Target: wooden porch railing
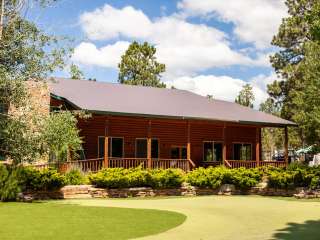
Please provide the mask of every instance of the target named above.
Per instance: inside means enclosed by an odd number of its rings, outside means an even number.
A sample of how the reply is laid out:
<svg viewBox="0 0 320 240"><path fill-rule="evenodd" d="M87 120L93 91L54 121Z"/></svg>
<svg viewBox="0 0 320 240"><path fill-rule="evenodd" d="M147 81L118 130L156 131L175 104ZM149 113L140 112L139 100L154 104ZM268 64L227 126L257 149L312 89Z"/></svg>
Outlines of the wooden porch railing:
<svg viewBox="0 0 320 240"><path fill-rule="evenodd" d="M147 159L145 158L117 158L113 157L108 159L109 162L108 165L109 168L135 168L140 166L143 168L147 168Z"/></svg>
<svg viewBox="0 0 320 240"><path fill-rule="evenodd" d="M242 167L247 168L253 168L257 167L257 163L256 161L252 161L236 160L225 160L225 163L226 167L233 168L238 168Z"/></svg>
<svg viewBox="0 0 320 240"><path fill-rule="evenodd" d="M159 169L159 168L163 169L174 168L179 168L187 172L188 171L193 167L192 163L187 159L152 159L152 169Z"/></svg>
<svg viewBox="0 0 320 240"><path fill-rule="evenodd" d="M258 166L256 161L238 160L225 160L225 166L229 168L238 168L242 167L247 168L252 168L266 166L282 167L286 167L287 166L286 162L282 161L260 161Z"/></svg>
<svg viewBox="0 0 320 240"><path fill-rule="evenodd" d="M61 163L51 163L37 164L32 166L38 169L45 169L51 167L57 168L61 172L65 172L73 168L77 168L85 172L96 172L103 168L104 158L98 159L93 159L74 161L67 162ZM191 160L185 159L152 159L151 166L152 169L156 169L160 168L162 169L175 168L179 168L185 171L189 171L196 166ZM145 169L148 167L148 160L145 158L117 158L113 157L108 159L108 168L132 168L141 167Z"/></svg>
<svg viewBox="0 0 320 240"><path fill-rule="evenodd" d="M98 158L100 159L91 159L75 161L72 161L60 163L47 163L31 165L34 167L38 169L45 169L51 167L58 169L61 172L65 172L73 168L76 168L81 170L84 172L96 172L103 168L103 158Z"/></svg>
<svg viewBox="0 0 320 240"><path fill-rule="evenodd" d="M201 164L201 166L206 167L211 167L209 166L216 167L223 165L223 162L221 161L203 161Z"/></svg>
<svg viewBox="0 0 320 240"><path fill-rule="evenodd" d="M73 168L77 168L85 172L96 172L104 167L103 163L104 161L103 157L98 159L89 159L85 160L73 161L61 163L48 163L32 165L34 167L38 169L45 169L51 167L57 168L61 172L65 172ZM196 167L192 160L184 159L152 159L151 166L152 169L158 169L179 168L187 172L191 170ZM113 158L115 157L107 159L109 160L108 167L111 168L135 168L140 166L145 169L148 167L148 160L144 158ZM238 168L242 167L247 168L253 168L258 167L257 161L231 160L225 160L225 166L229 168ZM286 167L286 162L282 161L260 161L259 164L260 167L267 166L282 167ZM204 166L214 166L214 167L222 165L222 162L209 162Z"/></svg>
<svg viewBox="0 0 320 240"><path fill-rule="evenodd" d="M287 163L284 161L261 161L259 165L259 166L263 167L261 166L267 166L282 167L287 167Z"/></svg>

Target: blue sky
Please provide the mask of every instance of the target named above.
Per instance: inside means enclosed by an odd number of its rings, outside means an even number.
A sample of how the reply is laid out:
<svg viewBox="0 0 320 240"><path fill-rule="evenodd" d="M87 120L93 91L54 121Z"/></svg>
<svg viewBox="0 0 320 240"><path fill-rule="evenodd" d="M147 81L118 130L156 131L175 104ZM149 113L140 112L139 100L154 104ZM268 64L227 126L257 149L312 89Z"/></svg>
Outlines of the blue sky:
<svg viewBox="0 0 320 240"><path fill-rule="evenodd" d="M39 26L47 32L70 37L74 39L73 45L75 52L70 62L76 63L84 73L86 78L95 78L99 81L117 82L117 63L132 40L147 41L156 46L158 60L166 64L167 70L162 79L167 85L192 91L204 95L210 94L217 98L232 101L243 85L248 82L252 84L256 97L256 105L266 98L266 85L277 78L268 61L269 55L277 50L270 45L271 38L276 32L282 18L286 16L286 8L283 2L279 0L230 0L226 1L216 0L180 0L176 1L168 0L151 1L147 0L61 0L55 4L43 10L33 8L28 13L28 17L37 22ZM56 76L68 76L67 71L55 72Z"/></svg>

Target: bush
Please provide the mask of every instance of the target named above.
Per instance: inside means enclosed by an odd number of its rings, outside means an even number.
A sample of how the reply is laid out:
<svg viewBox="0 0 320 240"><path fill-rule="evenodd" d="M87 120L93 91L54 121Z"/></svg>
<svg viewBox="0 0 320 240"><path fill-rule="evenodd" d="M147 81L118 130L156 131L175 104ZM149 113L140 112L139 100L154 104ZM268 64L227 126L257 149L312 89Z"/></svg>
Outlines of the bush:
<svg viewBox="0 0 320 240"><path fill-rule="evenodd" d="M228 177L229 179L224 183L230 182L230 183L235 185L236 188L243 190L247 190L255 186L261 181L262 177L262 172L258 170L260 169L255 168L249 169L243 168L240 168L236 169L232 169L228 171Z"/></svg>
<svg viewBox="0 0 320 240"><path fill-rule="evenodd" d="M164 170L162 169L158 169L156 170L152 170L150 171L151 179L151 187L156 188L172 188L181 187L181 186L184 181L184 173L182 170L178 169L168 169Z"/></svg>
<svg viewBox="0 0 320 240"><path fill-rule="evenodd" d="M87 179L85 175L81 170L77 169L70 169L65 175L66 184L69 185L80 185L85 184L87 183Z"/></svg>
<svg viewBox="0 0 320 240"><path fill-rule="evenodd" d="M18 171L17 169L13 169L9 167L2 165L0 165L0 201L12 201L17 199L18 194L21 190L18 179L17 174L18 176Z"/></svg>
<svg viewBox="0 0 320 240"><path fill-rule="evenodd" d="M155 170L146 170L139 168L130 169L116 168L110 168L108 169L104 169L95 174L91 174L89 177L89 181L94 185L98 187L107 188L119 188L142 187L167 188L176 187L180 187L183 181L183 171L178 169L173 169L161 170L163 169Z"/></svg>
<svg viewBox="0 0 320 240"><path fill-rule="evenodd" d="M269 169L265 172L268 175L269 183L268 182L269 187L283 189L293 189L299 187L311 188L313 189L319 187L320 173L320 169L317 167L310 167L299 164L292 164L294 165L289 165L288 169L283 169L277 168Z"/></svg>
<svg viewBox="0 0 320 240"><path fill-rule="evenodd" d="M222 184L234 184L238 189L246 190L258 184L262 177L262 173L257 169L248 169L242 168L232 169L228 169L224 167L218 167L214 168L210 167L206 169L202 168L195 169L193 172L188 173L186 178L187 182L194 186L201 187L207 187L215 189L219 188Z"/></svg>
<svg viewBox="0 0 320 240"><path fill-rule="evenodd" d="M89 181L94 185L98 187L107 188L120 188L137 187L144 186L147 184L148 172L139 168L135 169L113 168L107 168L109 169L104 169L95 174L91 174L89 177Z"/></svg>
<svg viewBox="0 0 320 240"><path fill-rule="evenodd" d="M200 167L188 173L185 180L193 186L202 187L207 187L215 189L220 187L221 185L225 183L225 179L227 171L228 171L226 168L222 167L218 167L214 168L212 167L206 168L202 168Z"/></svg>
<svg viewBox="0 0 320 240"><path fill-rule="evenodd" d="M65 176L57 172L57 170L53 169L49 169L37 170L32 168L26 167L28 168L24 168L21 172L20 178L23 183L24 188L28 190L43 191L50 191L59 189L67 184Z"/></svg>

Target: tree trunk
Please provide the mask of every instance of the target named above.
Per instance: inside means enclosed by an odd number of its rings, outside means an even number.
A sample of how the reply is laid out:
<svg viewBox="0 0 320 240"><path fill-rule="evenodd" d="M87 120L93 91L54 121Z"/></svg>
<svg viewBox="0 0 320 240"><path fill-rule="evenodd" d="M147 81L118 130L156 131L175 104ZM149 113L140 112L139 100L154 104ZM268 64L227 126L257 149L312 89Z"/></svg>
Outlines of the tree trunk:
<svg viewBox="0 0 320 240"><path fill-rule="evenodd" d="M1 1L0 5L1 3L0 12L1 10L0 15L0 40L2 40L3 31L4 21L4 0L1 0Z"/></svg>

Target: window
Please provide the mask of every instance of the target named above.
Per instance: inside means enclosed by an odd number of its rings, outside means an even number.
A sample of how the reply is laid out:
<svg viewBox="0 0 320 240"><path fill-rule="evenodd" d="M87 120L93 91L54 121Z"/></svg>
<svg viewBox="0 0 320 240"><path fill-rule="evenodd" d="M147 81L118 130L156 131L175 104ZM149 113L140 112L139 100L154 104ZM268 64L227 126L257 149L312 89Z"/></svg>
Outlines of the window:
<svg viewBox="0 0 320 240"><path fill-rule="evenodd" d="M233 144L233 156L234 160L252 160L252 145L249 143L235 143L237 144Z"/></svg>
<svg viewBox="0 0 320 240"><path fill-rule="evenodd" d="M0 103L0 113L5 114L9 113L8 112L8 106L6 104L2 103Z"/></svg>
<svg viewBox="0 0 320 240"><path fill-rule="evenodd" d="M151 157L154 158L159 158L159 143L158 139L152 139L151 142Z"/></svg>
<svg viewBox="0 0 320 240"><path fill-rule="evenodd" d="M123 157L124 143L123 138L117 137L109 137L108 148L109 149L108 156L111 157ZM99 136L98 139L98 156L99 158L103 158L104 156L104 151L105 137L103 136Z"/></svg>
<svg viewBox="0 0 320 240"><path fill-rule="evenodd" d="M3 146L3 140L0 139L0 161L4 161L5 159L5 155L4 151L1 150Z"/></svg>
<svg viewBox="0 0 320 240"><path fill-rule="evenodd" d="M3 103L0 103L0 118L4 116L1 114L7 114L8 112L8 105ZM5 159L5 152L2 150L1 150L3 147L3 139L0 138L0 161L6 160Z"/></svg>
<svg viewBox="0 0 320 240"><path fill-rule="evenodd" d="M203 147L203 161L209 162L212 161L222 161L222 150L223 146L222 143L216 142L204 142Z"/></svg>
<svg viewBox="0 0 320 240"><path fill-rule="evenodd" d="M184 146L172 146L171 149L171 158L174 159L187 159L187 148Z"/></svg>
<svg viewBox="0 0 320 240"><path fill-rule="evenodd" d="M140 139L136 139L136 158L147 158L147 139L145 138L138 138ZM159 143L158 139L152 139L151 142L151 158L159 158Z"/></svg>

